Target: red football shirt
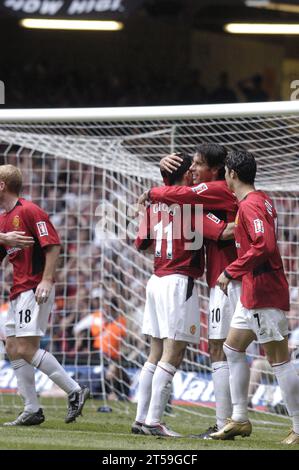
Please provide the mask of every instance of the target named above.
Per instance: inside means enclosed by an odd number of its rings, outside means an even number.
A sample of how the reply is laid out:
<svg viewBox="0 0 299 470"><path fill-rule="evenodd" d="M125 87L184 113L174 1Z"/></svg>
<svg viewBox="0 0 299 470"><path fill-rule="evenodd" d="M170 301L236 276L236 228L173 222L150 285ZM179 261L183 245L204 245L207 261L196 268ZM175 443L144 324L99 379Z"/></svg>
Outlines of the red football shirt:
<svg viewBox="0 0 299 470"><path fill-rule="evenodd" d="M216 286L219 275L223 272L225 268L237 258L237 253L234 239L228 240L216 240L210 237L211 238L205 238L204 243L206 254L206 280L210 289ZM235 221L235 214L231 212L221 211L215 211L207 213L206 217L210 218L216 222L218 219L219 223L222 221L229 223Z"/></svg>
<svg viewBox="0 0 299 470"><path fill-rule="evenodd" d="M137 249L146 249L153 243L155 244L154 257L154 273L158 276L163 276L173 274L181 274L195 278L202 276L204 269L204 254L203 247L196 249L188 249L187 243L193 242L191 238L187 237L188 231L185 224L191 224L187 228L194 232L195 228L195 220L193 209L190 214L190 220L185 220L181 214L179 205L170 205L157 203L149 206L139 228L139 232L135 242ZM217 223L204 215L202 227L202 236L212 238L218 240L226 225L223 221ZM174 227L176 227L176 234L174 235Z"/></svg>
<svg viewBox="0 0 299 470"><path fill-rule="evenodd" d="M240 203L239 209L236 220L235 236L238 258L226 268L226 272L234 279L242 276L242 284L241 301L244 306L249 309L260 308L277 308L285 311L289 310L289 294L288 283L285 275L276 237L277 215L271 199L263 191L253 191L246 196Z"/></svg>
<svg viewBox="0 0 299 470"><path fill-rule="evenodd" d="M163 202L169 205L173 203L180 204L189 204L193 205L198 204L202 204L204 210L222 210L235 214L238 208L236 198L228 188L227 183L223 180L217 180L189 187L187 186L171 186L155 187L150 190L149 195L150 202Z"/></svg>
<svg viewBox="0 0 299 470"><path fill-rule="evenodd" d="M225 180L218 180L209 182L190 187L186 186L169 186L158 188L152 188L150 191L150 197L151 201L159 201L168 203L191 204L202 204L204 209L212 211L210 214L211 219L218 220L222 220L228 223L234 221L238 208L236 198L228 188ZM211 238L205 241L207 261L207 270L206 275L207 283L210 288L215 287L218 278L228 264L235 260L237 256L234 240L222 241Z"/></svg>
<svg viewBox="0 0 299 470"><path fill-rule="evenodd" d="M0 246L0 258L1 262L7 254L13 266L13 285L11 289L10 297L11 301L21 293L36 288L42 278L45 262L45 256L42 248L51 245L60 245L59 237L47 214L41 208L35 204L22 198L19 198L14 208L10 211L0 215L0 232L10 232L15 230L24 231L26 236L32 236L36 243L31 247L24 249L5 246Z"/></svg>

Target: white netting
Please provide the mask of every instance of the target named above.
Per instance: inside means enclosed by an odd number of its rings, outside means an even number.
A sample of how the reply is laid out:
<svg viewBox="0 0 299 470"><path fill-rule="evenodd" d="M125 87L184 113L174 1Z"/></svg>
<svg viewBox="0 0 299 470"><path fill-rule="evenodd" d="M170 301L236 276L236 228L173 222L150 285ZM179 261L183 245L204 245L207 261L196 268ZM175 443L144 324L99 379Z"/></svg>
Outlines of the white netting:
<svg viewBox="0 0 299 470"><path fill-rule="evenodd" d="M279 218L279 242L291 288L292 309L290 313L292 328L299 325L299 292L298 288L299 248L298 232L299 222L299 153L298 149L299 117L295 114L232 116L228 105L225 117L201 116L201 106L191 118L161 119L157 110L156 118L130 120L130 109L124 121L115 117L112 121L104 120L105 110L93 111L93 119L85 118L78 122L79 109L76 120L31 122L27 120L8 122L2 112L0 126L0 163L11 163L19 166L24 176L24 197L29 197L48 212L62 239L63 249L57 279L57 296L56 307L44 345L84 383L91 385L94 396L107 399L132 397L138 380L138 371L144 362L148 349L147 341L139 334L145 297L145 287L152 270L152 259L136 251L129 235L133 232L131 207L144 189L161 183L158 162L163 155L174 150L186 150L191 154L198 143L210 141L225 144L228 149L243 147L254 152L258 162L257 187L266 189L275 200ZM208 291L204 281L199 281L201 308L202 337L200 344L189 347L182 367L183 373L177 376L174 385L174 397L175 401L211 403L212 391L209 359L207 351L207 321ZM254 363L253 381L258 382L256 387L252 384L253 404L268 405L272 411L280 399L274 386L272 373L265 372L261 378L255 369L265 365ZM11 281L11 269L5 264L1 270L1 293L4 312ZM41 383L40 388L44 394L54 395L49 384ZM254 346L251 350L251 358L259 358L260 350ZM2 389L9 390L12 386L7 383ZM106 322L101 331L100 321Z"/></svg>

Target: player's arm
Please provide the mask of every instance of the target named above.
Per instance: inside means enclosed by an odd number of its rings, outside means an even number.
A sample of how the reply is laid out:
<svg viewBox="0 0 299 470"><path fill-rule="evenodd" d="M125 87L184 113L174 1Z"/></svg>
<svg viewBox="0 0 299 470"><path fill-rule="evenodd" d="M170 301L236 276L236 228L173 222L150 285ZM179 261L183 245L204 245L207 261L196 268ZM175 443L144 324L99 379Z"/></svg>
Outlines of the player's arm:
<svg viewBox="0 0 299 470"><path fill-rule="evenodd" d="M24 212L27 228L38 242L44 251L45 259L45 264L41 282L39 284L36 289L35 296L38 304L44 303L47 301L55 281L55 276L56 268L60 251L60 240L57 232L50 220L48 214L39 207L33 204L25 209Z"/></svg>
<svg viewBox="0 0 299 470"><path fill-rule="evenodd" d="M188 204L192 205L201 204L203 205L204 210L221 210L234 211L236 207L235 200L232 194L226 186L224 185L219 186L219 182L211 182L207 183L202 183L196 186L191 187L185 186L173 186L155 187L143 194L139 201L141 203L147 200L153 202L160 202L168 204L166 205L177 204Z"/></svg>
<svg viewBox="0 0 299 470"><path fill-rule="evenodd" d="M226 226L223 231L219 239L222 240L230 240L234 239L235 222L234 224L234 222L229 222L231 223L227 223Z"/></svg>
<svg viewBox="0 0 299 470"><path fill-rule="evenodd" d="M251 241L249 250L240 257L230 264L220 276L218 281L221 288L227 286L228 282L224 278L228 280L240 278L246 274L251 272L262 263L271 257L276 248L276 237L274 224L271 224L266 218L263 212L257 206L247 204L245 211L240 211L239 216L239 223L241 223Z"/></svg>
<svg viewBox="0 0 299 470"><path fill-rule="evenodd" d="M212 213L210 212L208 213L204 213L203 216L203 236L205 239L209 239L215 241L222 239L223 233L226 230L227 224Z"/></svg>
<svg viewBox="0 0 299 470"><path fill-rule="evenodd" d="M45 265L41 282L39 284L36 289L35 295L37 303L40 304L45 303L48 299L53 286L55 281L55 274L59 256L60 252L60 245L49 245L44 248L45 258Z"/></svg>
<svg viewBox="0 0 299 470"><path fill-rule="evenodd" d="M27 232L19 231L11 231L13 232L1 233L0 234L0 244L1 244L14 247L23 248L29 247L33 245L35 242L33 238L33 237L23 235Z"/></svg>
<svg viewBox="0 0 299 470"><path fill-rule="evenodd" d="M173 153L175 154L171 154L164 157L160 160L160 169L161 173L164 171L171 173L179 168L183 160L180 156L180 154Z"/></svg>
<svg viewBox="0 0 299 470"><path fill-rule="evenodd" d="M170 174L174 171L180 167L181 163L183 160L180 155L182 155L180 153L176 154L176 153L172 154L171 154L164 157L160 160L160 170L163 181L166 186L170 186L169 178L169 174Z"/></svg>
<svg viewBox="0 0 299 470"><path fill-rule="evenodd" d="M151 237L150 222L150 207L147 207L147 208L143 215L139 226L139 230L137 236L135 240L135 245L137 249L138 250L145 251L151 253L152 253L154 249L153 244L153 238Z"/></svg>

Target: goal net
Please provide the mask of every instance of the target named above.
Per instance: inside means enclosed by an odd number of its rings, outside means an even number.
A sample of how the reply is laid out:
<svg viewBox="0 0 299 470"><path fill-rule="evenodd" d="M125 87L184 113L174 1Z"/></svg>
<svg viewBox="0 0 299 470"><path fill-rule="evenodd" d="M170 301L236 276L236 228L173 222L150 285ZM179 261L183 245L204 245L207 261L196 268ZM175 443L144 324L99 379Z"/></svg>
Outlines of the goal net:
<svg viewBox="0 0 299 470"><path fill-rule="evenodd" d="M159 159L170 152L184 150L191 154L201 142L218 142L230 149L242 147L254 152L258 163L257 187L268 191L275 202L279 218L279 243L290 286L291 306L289 317L291 331L299 326L299 242L298 237L299 215L299 159L298 146L299 124L299 102L147 108L48 110L13 110L0 112L0 164L10 163L18 166L24 175L23 196L33 200L49 213L60 235L63 247L57 276L55 309L52 314L47 334L42 340L42 346L50 350L75 378L90 387L94 398L102 399L124 409L129 401L136 401L139 373L148 353L148 341L140 333L145 297L145 288L153 267L152 256L137 252L133 245L136 223L134 208L138 195L151 186L162 184L159 168ZM205 406L215 405L207 343L208 288L203 278L197 283L200 299L201 343L189 346L180 371L175 376L172 394L172 406L188 405L188 411L205 414ZM247 351L252 370L250 395L254 409L274 413L284 413L281 395L271 372L266 367L262 350L255 344ZM16 394L16 379L4 355L0 372L0 401L5 406L7 393ZM1 326L5 320L12 270L5 261L1 267ZM36 386L41 396L52 397L51 404L58 406L61 393L41 372L36 374Z"/></svg>

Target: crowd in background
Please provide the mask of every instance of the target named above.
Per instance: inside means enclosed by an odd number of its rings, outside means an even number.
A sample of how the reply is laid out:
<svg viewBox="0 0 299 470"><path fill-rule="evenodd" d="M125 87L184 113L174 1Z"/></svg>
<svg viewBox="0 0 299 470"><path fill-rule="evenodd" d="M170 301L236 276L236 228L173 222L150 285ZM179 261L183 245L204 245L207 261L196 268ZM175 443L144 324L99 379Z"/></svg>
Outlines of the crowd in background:
<svg viewBox="0 0 299 470"><path fill-rule="evenodd" d="M6 84L6 102L11 107L85 107L130 106L173 105L182 104L202 104L268 101L269 97L264 87L262 75L257 73L249 78L236 80L231 79L226 71L219 74L217 87L211 87L209 83L204 83L199 69L190 70L179 76L171 79L156 72L144 73L140 77L132 76L128 73L111 74L101 65L91 64L78 69L62 63L60 68L43 59L32 62L28 61L20 70L4 63L1 68L1 80Z"/></svg>
<svg viewBox="0 0 299 470"><path fill-rule="evenodd" d="M101 217L97 209L102 200L114 205L124 189L114 187L116 173L106 172L103 179L103 170L94 166L59 158L49 158L27 151L6 153L3 147L1 153L6 155L1 162L17 164L23 173L24 183L23 195L30 198L48 212L61 237L62 251L57 275L55 312L54 310L47 335L42 341L64 364L100 364L100 349L106 361L112 368L110 372L126 383L123 367L136 367L145 360L147 349L146 340L140 333L145 297L145 288L153 265L149 256L138 253L129 237L120 240L102 232ZM299 202L294 195L274 193L279 219L280 230L279 234L280 246L291 287L292 308L290 314L293 329L299 326L299 242L298 238L299 218ZM208 292L204 282L199 283L201 302L202 339L199 345L192 345L188 351L183 365L184 369L206 372L209 365L207 345L207 324ZM11 269L5 260L1 268L2 305L7 302L11 280ZM128 202L135 202L131 193ZM131 189L134 179L129 176ZM259 354L260 350L254 350L254 354Z"/></svg>

